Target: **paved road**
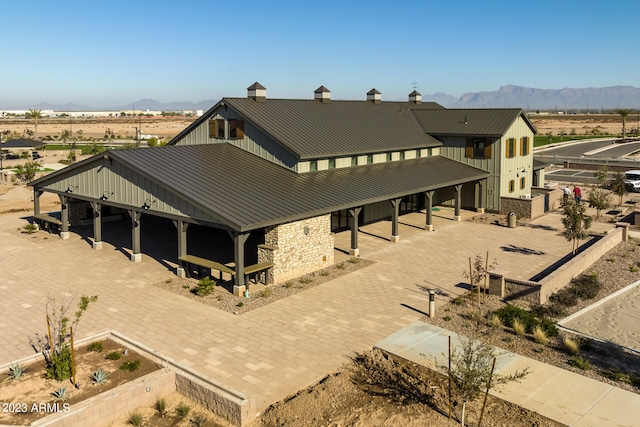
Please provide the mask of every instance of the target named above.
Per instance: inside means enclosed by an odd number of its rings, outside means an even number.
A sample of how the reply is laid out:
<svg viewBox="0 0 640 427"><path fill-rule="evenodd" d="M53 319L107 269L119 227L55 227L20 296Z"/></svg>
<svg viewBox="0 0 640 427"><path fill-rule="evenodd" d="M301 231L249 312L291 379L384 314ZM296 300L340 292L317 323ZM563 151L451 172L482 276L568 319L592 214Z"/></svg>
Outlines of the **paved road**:
<svg viewBox="0 0 640 427"><path fill-rule="evenodd" d="M628 161L635 163L640 167L640 160L629 157L634 153L640 151L640 142L614 143L614 140L593 140L585 142L581 141L559 145L553 148L541 147L536 148L534 152L534 158L552 164L562 164L565 160L603 163L601 162Z"/></svg>

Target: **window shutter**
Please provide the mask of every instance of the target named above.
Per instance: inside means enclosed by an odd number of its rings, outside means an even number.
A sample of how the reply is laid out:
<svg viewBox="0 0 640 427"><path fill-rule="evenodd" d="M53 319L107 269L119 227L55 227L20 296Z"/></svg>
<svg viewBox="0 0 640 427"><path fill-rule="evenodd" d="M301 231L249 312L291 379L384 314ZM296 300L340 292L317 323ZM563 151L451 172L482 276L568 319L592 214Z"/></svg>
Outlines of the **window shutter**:
<svg viewBox="0 0 640 427"><path fill-rule="evenodd" d="M468 158L473 158L473 139L471 138L467 138L466 140L465 157Z"/></svg>
<svg viewBox="0 0 640 427"><path fill-rule="evenodd" d="M487 138L486 137L484 144L484 158L486 159L490 159L491 157L491 149L492 143L491 139Z"/></svg>
<svg viewBox="0 0 640 427"><path fill-rule="evenodd" d="M505 138L505 142L504 146L505 150L505 158L509 159L509 154L510 140L509 138Z"/></svg>
<svg viewBox="0 0 640 427"><path fill-rule="evenodd" d="M244 138L245 135L244 130L244 120L238 120L237 123L237 128L236 137L242 139L240 138Z"/></svg>
<svg viewBox="0 0 640 427"><path fill-rule="evenodd" d="M216 138L217 132L216 120L209 120L209 138Z"/></svg>

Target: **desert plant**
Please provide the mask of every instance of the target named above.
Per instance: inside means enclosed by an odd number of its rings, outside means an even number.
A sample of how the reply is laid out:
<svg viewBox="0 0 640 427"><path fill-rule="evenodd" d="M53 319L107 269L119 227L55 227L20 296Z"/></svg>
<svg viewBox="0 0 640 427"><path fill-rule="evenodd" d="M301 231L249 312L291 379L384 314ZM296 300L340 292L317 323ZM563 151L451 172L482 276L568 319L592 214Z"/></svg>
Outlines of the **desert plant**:
<svg viewBox="0 0 640 427"><path fill-rule="evenodd" d="M633 379L632 374L621 370L621 369L616 367L611 369L603 371L603 375L608 378L612 380L617 382L621 382L629 384L633 384Z"/></svg>
<svg viewBox="0 0 640 427"><path fill-rule="evenodd" d="M155 403L154 407L160 416L163 417L166 415L167 411L167 403L165 398L158 398Z"/></svg>
<svg viewBox="0 0 640 427"><path fill-rule="evenodd" d="M105 371L100 368L97 368L99 369L92 373L90 377L93 383L96 384L105 384L108 378L108 375Z"/></svg>
<svg viewBox="0 0 640 427"><path fill-rule="evenodd" d="M88 351L98 352L102 352L103 350L103 343L99 341L95 341L97 342L92 342L87 348Z"/></svg>
<svg viewBox="0 0 640 427"><path fill-rule="evenodd" d="M569 337L565 337L563 341L564 346L567 351L571 354L577 354L579 351L579 342Z"/></svg>
<svg viewBox="0 0 640 427"><path fill-rule="evenodd" d="M308 284L313 282L313 279L309 277L302 277L304 278L300 278L298 281L303 284ZM344 266L343 267L344 269Z"/></svg>
<svg viewBox="0 0 640 427"><path fill-rule="evenodd" d="M572 366L585 371L591 369L591 363L587 360L583 358L580 356L576 357L572 357L569 361L568 363Z"/></svg>
<svg viewBox="0 0 640 427"><path fill-rule="evenodd" d="M217 284L215 280L213 280L208 276L207 276L199 280L198 285L196 289L196 294L202 297L206 296L214 292Z"/></svg>
<svg viewBox="0 0 640 427"><path fill-rule="evenodd" d="M487 322L488 325L492 327L497 327L501 325L501 323L500 319L497 315L493 314L489 317L489 318Z"/></svg>
<svg viewBox="0 0 640 427"><path fill-rule="evenodd" d="M284 287L287 288L291 288L293 286L293 282L291 281L287 281L284 283Z"/></svg>
<svg viewBox="0 0 640 427"><path fill-rule="evenodd" d="M361 259L356 257L353 257L348 259L348 262L353 264L357 264L361 262Z"/></svg>
<svg viewBox="0 0 640 427"><path fill-rule="evenodd" d="M38 226L36 224L28 223L30 224L25 224L23 227L23 233L30 234L32 234L38 230Z"/></svg>
<svg viewBox="0 0 640 427"><path fill-rule="evenodd" d="M493 313L498 316L503 325L509 327L513 327L513 323L515 319L518 319L525 327L526 332L532 333L535 326L540 325L549 337L553 337L557 336L557 329L554 323L543 317L539 317L527 310L513 305L507 304Z"/></svg>
<svg viewBox="0 0 640 427"><path fill-rule="evenodd" d="M68 395L67 388L65 387L60 387L50 394L54 397L54 401L57 402L63 401L67 400L69 396Z"/></svg>
<svg viewBox="0 0 640 427"><path fill-rule="evenodd" d="M341 270L346 268L346 265L344 263L340 263L336 265L336 268Z"/></svg>
<svg viewBox="0 0 640 427"><path fill-rule="evenodd" d="M621 205L623 196L628 193L625 183L626 178L624 172L616 172L611 180L610 185L610 190L619 197L619 201L618 205Z"/></svg>
<svg viewBox="0 0 640 427"><path fill-rule="evenodd" d="M118 351L112 351L106 355L106 359L113 360L119 360L122 356L122 354Z"/></svg>
<svg viewBox="0 0 640 427"><path fill-rule="evenodd" d="M267 298L271 296L272 294L272 289L268 287L258 292L256 296L258 297Z"/></svg>
<svg viewBox="0 0 640 427"><path fill-rule="evenodd" d="M602 286L602 284L599 280L597 274L594 273L590 274L582 274L575 278L571 280L571 283L569 287L569 291L584 300L592 299L596 297Z"/></svg>
<svg viewBox="0 0 640 427"><path fill-rule="evenodd" d="M201 427L205 425L208 420L204 415L199 414L190 420L192 425L195 427Z"/></svg>
<svg viewBox="0 0 640 427"><path fill-rule="evenodd" d="M134 360L136 361L126 361L121 364L120 369L125 370L132 372L136 370L140 367L141 363L142 362L138 359Z"/></svg>
<svg viewBox="0 0 640 427"><path fill-rule="evenodd" d="M38 162L30 161L22 165L16 165L16 176L21 180L27 182L33 180L36 174L40 167L40 165Z"/></svg>
<svg viewBox="0 0 640 427"><path fill-rule="evenodd" d="M17 362L10 365L9 370L9 374L11 378L16 380L20 379L26 370L26 368L20 363Z"/></svg>
<svg viewBox="0 0 640 427"><path fill-rule="evenodd" d="M142 426L143 420L143 416L139 413L135 412L137 413L131 413L127 419L128 423L132 425L137 427Z"/></svg>
<svg viewBox="0 0 640 427"><path fill-rule="evenodd" d="M546 334L546 333L540 326L536 326L533 331L533 336L536 342L544 345L548 343L549 339Z"/></svg>
<svg viewBox="0 0 640 427"><path fill-rule="evenodd" d="M188 404L181 402L176 408L176 414L181 418L186 418L190 412L191 408Z"/></svg>
<svg viewBox="0 0 640 427"><path fill-rule="evenodd" d="M239 302L235 305L238 307L243 307L244 305L245 304L241 301L242 302Z"/></svg>
<svg viewBox="0 0 640 427"><path fill-rule="evenodd" d="M516 317L513 321L512 326L515 334L519 336L524 335L526 331L526 326L517 318Z"/></svg>
<svg viewBox="0 0 640 427"><path fill-rule="evenodd" d="M594 187L589 193L588 198L589 205L594 207L596 210L596 217L600 218L602 211L607 209L610 207L611 199L611 194L607 190L598 187Z"/></svg>

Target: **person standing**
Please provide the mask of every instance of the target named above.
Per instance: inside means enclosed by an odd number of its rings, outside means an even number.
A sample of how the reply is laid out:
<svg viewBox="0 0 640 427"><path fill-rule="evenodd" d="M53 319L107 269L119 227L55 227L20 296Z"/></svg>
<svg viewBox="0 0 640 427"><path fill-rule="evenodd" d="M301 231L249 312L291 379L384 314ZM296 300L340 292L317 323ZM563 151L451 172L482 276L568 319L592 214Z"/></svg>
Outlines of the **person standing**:
<svg viewBox="0 0 640 427"><path fill-rule="evenodd" d="M573 191L576 203L578 203L579 204L581 200L581 190L578 186L574 186Z"/></svg>
<svg viewBox="0 0 640 427"><path fill-rule="evenodd" d="M563 190L563 205L566 205L568 202L569 196L571 195L571 191L568 187L564 187Z"/></svg>

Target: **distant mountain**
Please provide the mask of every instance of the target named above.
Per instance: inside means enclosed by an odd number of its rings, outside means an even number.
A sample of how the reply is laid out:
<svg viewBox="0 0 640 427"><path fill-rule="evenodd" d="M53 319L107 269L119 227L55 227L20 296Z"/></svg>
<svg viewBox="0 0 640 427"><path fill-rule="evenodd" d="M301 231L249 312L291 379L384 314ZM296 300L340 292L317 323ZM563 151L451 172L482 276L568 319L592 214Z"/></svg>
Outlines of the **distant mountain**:
<svg viewBox="0 0 640 427"><path fill-rule="evenodd" d="M518 107L531 110L536 109L547 110L570 111L581 110L579 111L622 108L632 108L636 109L640 107L640 88L629 86L617 86L601 88L588 88L538 89L511 85L507 85L494 92L473 92L464 94L460 99L453 103L443 104L448 107L459 108L493 108Z"/></svg>
<svg viewBox="0 0 640 427"><path fill-rule="evenodd" d="M433 94L424 96L423 99L424 102L435 102L443 106L448 106L456 104L458 102L458 98L448 94L440 92Z"/></svg>

